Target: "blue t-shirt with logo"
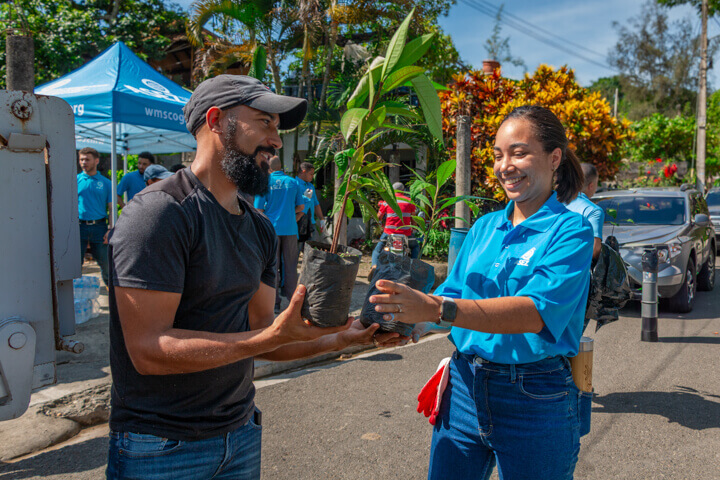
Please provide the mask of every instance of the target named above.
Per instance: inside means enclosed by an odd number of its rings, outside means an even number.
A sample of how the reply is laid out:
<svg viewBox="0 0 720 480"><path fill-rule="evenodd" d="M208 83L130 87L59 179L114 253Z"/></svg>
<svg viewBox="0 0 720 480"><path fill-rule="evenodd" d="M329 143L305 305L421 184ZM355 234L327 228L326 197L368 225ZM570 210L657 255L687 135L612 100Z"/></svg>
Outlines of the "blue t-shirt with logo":
<svg viewBox="0 0 720 480"><path fill-rule="evenodd" d="M121 196L127 191L127 200L129 201L138 193L143 190L146 186L143 176L140 172L136 170L128 173L124 175L118 185L117 194Z"/></svg>
<svg viewBox="0 0 720 480"><path fill-rule="evenodd" d="M594 237L602 239L602 231L604 220L604 210L593 202L583 193L579 193L577 197L566 205L567 209L573 212L580 214L588 220L593 230Z"/></svg>
<svg viewBox="0 0 720 480"><path fill-rule="evenodd" d="M276 171L271 173L269 180L269 192L263 196L255 196L254 203L255 208L263 209L266 215L270 220L274 227L277 235L297 235L298 231L295 213L295 207L304 204L302 193L298 184L295 179L288 176L283 171Z"/></svg>
<svg viewBox="0 0 720 480"><path fill-rule="evenodd" d="M577 354L583 327L590 277L589 272L592 255L592 230L586 219L568 210L553 194L539 210L520 224L513 226L511 220L514 203L510 202L505 210L484 215L473 226L465 239L447 280L436 289L435 294L460 299L483 299L503 297L530 297L546 326L538 333L510 334L492 334L455 327L451 329L450 338L460 352L477 355L487 360L507 364L527 363L558 355L573 356Z"/></svg>
<svg viewBox="0 0 720 480"><path fill-rule="evenodd" d="M309 215L312 224L315 225L315 214L314 216L315 206L319 206L319 200L318 200L315 188L312 183L304 181L302 178L296 176L295 180L296 180L303 195L303 199L305 204L304 213Z"/></svg>
<svg viewBox="0 0 720 480"><path fill-rule="evenodd" d="M77 175L78 195L79 219L87 221L99 220L107 218L107 212L108 204L112 202L111 195L112 184L110 180L99 173L92 176L87 175L84 171Z"/></svg>

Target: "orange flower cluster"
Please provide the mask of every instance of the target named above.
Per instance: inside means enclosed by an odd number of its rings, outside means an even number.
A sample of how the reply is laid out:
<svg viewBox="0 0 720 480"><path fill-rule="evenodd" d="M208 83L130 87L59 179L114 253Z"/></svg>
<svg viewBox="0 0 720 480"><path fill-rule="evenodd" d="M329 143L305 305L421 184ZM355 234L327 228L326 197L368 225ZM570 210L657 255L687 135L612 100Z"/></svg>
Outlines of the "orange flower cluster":
<svg viewBox="0 0 720 480"><path fill-rule="evenodd" d="M573 71L564 66L556 70L546 65L541 65L533 75L526 74L523 80L516 81L502 77L498 69L491 75L486 75L479 71L470 71L466 75L454 77L454 83L449 86L450 90L440 92L443 115L443 127L448 143L450 154L454 156L456 147L456 115L468 115L473 118L471 130L472 134L473 184L479 194L492 195L500 199L504 198L504 193L495 178L492 170L494 137L504 117L515 108L522 105L535 104L545 106L555 113L565 126L570 144L580 159L595 164L601 179L611 178L617 173L620 163L619 144L630 135L629 121L613 118L609 103L598 93L588 91L576 82Z"/></svg>

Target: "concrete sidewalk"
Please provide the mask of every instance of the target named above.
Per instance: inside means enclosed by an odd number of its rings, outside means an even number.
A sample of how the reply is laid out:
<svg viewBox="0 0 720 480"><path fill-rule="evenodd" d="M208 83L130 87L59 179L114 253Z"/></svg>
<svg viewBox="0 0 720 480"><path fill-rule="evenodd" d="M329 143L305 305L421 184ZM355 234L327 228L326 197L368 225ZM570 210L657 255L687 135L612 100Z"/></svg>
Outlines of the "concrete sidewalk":
<svg viewBox="0 0 720 480"><path fill-rule="evenodd" d="M85 428L106 422L109 416L111 380L109 362L109 321L107 289L101 285L99 301L101 312L98 317L76 327L76 335L69 338L83 343L86 349L80 354L56 351L57 383L34 392L28 410L20 418L0 423L0 461L6 461L38 451L69 439L81 432ZM255 379L299 369L308 365L327 361L341 357L348 357L355 353L373 348L372 346L353 346L345 350L288 362L255 361ZM368 287L367 281L368 259L364 258L363 267L356 282L350 310L352 316L359 315ZM83 268L83 275L101 276L99 269L95 263L86 264ZM283 307L287 306L287 300L283 299Z"/></svg>

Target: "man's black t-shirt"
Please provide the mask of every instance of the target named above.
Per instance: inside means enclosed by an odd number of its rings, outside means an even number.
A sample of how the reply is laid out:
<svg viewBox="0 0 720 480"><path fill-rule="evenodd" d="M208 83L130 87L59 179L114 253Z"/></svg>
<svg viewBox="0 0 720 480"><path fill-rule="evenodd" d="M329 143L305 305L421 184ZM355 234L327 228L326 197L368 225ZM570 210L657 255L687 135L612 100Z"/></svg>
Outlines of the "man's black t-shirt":
<svg viewBox="0 0 720 480"><path fill-rule="evenodd" d="M254 410L253 358L217 368L189 374L157 375L139 375L127 353L112 286L117 286L178 293L183 294L173 323L174 328L222 333L249 331L248 303L262 282L270 286L275 286L275 256L277 240L271 222L239 196L245 213L234 216L224 209L188 168L143 190L124 208L110 240L111 287L110 292L110 360L113 379L110 427L113 431L143 433L179 440L196 440L223 434L245 424Z"/></svg>

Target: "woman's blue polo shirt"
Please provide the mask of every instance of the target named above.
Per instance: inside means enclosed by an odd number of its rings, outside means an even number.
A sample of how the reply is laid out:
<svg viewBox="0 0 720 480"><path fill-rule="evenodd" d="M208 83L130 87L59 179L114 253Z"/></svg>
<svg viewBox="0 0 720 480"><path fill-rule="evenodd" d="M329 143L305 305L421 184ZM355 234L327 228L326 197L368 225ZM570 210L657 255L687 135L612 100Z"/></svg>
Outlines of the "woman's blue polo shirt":
<svg viewBox="0 0 720 480"><path fill-rule="evenodd" d="M468 233L447 280L436 289L435 294L460 299L481 299L516 296L529 297L534 303L545 324L540 333L510 334L491 334L455 327L451 329L450 338L460 352L477 355L489 361L507 364L527 363L558 355L573 356L577 354L583 327L590 277L589 272L593 249L593 232L587 220L569 210L557 200L554 192L543 206L533 215L513 228L510 218L515 203L510 202L505 210L485 215L478 220Z"/></svg>

